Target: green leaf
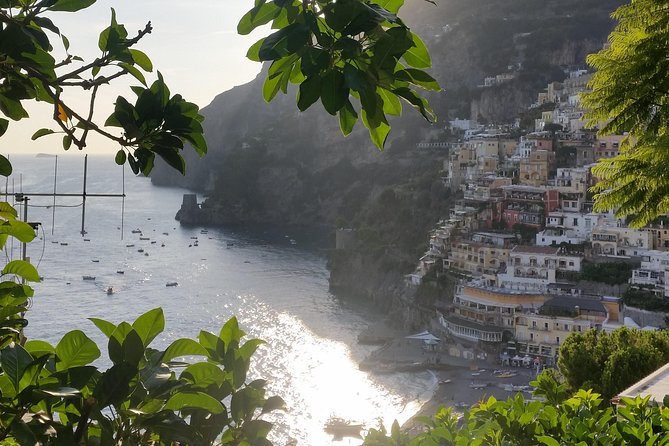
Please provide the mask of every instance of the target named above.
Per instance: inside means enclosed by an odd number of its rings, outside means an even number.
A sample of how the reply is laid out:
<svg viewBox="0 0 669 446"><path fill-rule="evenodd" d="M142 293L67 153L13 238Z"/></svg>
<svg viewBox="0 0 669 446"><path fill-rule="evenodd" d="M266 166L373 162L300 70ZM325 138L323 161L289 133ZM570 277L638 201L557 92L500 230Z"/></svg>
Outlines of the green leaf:
<svg viewBox="0 0 669 446"><path fill-rule="evenodd" d="M134 62L144 70L148 72L153 71L153 66L151 61L147 55L143 52L139 50L130 48L129 51L131 55Z"/></svg>
<svg viewBox="0 0 669 446"><path fill-rule="evenodd" d="M402 111L402 106L400 101L396 94L387 90L383 88L378 88L377 91L383 102L383 111L389 115L400 116Z"/></svg>
<svg viewBox="0 0 669 446"><path fill-rule="evenodd" d="M25 344L25 349L34 357L39 357L45 355L43 354L48 354L55 353L55 349L52 345L45 341L37 340L28 340Z"/></svg>
<svg viewBox="0 0 669 446"><path fill-rule="evenodd" d="M8 128L9 122L7 119L1 118L0 119L0 138L3 134L4 135Z"/></svg>
<svg viewBox="0 0 669 446"><path fill-rule="evenodd" d="M142 340L144 347L147 347L155 337L163 331L165 326L165 321L162 308L155 308L145 313L139 317L137 319L132 325Z"/></svg>
<svg viewBox="0 0 669 446"><path fill-rule="evenodd" d="M258 27L268 23L278 16L281 10L274 2L267 2L254 7L241 18L237 26L237 32L242 35L246 35L248 34Z"/></svg>
<svg viewBox="0 0 669 446"><path fill-rule="evenodd" d="M276 60L296 52L303 48L308 42L310 34L307 26L300 23L294 23L266 37L263 42L258 52L259 59L263 61Z"/></svg>
<svg viewBox="0 0 669 446"><path fill-rule="evenodd" d="M119 63L119 66L125 70L141 83L146 86L146 80L143 74L134 66L128 63Z"/></svg>
<svg viewBox="0 0 669 446"><path fill-rule="evenodd" d="M56 346L55 352L59 360L56 363L56 369L60 371L75 367L84 366L89 364L100 357L100 351L96 343L89 338L80 330L74 330L66 334Z"/></svg>
<svg viewBox="0 0 669 446"><path fill-rule="evenodd" d="M10 162L5 156L1 155L0 156L0 175L7 177L11 175L12 171L12 166ZM0 125L1 123L2 119L1 121L0 119Z"/></svg>
<svg viewBox="0 0 669 446"><path fill-rule="evenodd" d="M95 0L57 0L53 5L48 8L49 10L54 11L58 11L75 12L87 8L92 5L97 1Z"/></svg>
<svg viewBox="0 0 669 446"><path fill-rule="evenodd" d="M0 364L4 373L8 376L15 390L19 391L19 383L26 368L34 359L20 344L13 344L15 345L3 349L0 353Z"/></svg>
<svg viewBox="0 0 669 446"><path fill-rule="evenodd" d="M37 130L33 135L32 134L31 140L35 140L43 136L56 133L52 129L44 128Z"/></svg>
<svg viewBox="0 0 669 446"><path fill-rule="evenodd" d="M246 57L251 60L257 62L261 62L260 56L259 53L260 49L262 46L265 39L264 37L260 39L249 48L246 54Z"/></svg>
<svg viewBox="0 0 669 446"><path fill-rule="evenodd" d="M345 106L339 110L339 118L340 128L344 136L348 136L352 131L354 126L358 119L358 116L350 101L347 100Z"/></svg>
<svg viewBox="0 0 669 446"><path fill-rule="evenodd" d="M417 68L428 68L432 65L430 56L426 46L419 36L414 33L411 33L412 40L414 45L405 52L403 56L404 60L411 66Z"/></svg>
<svg viewBox="0 0 669 446"><path fill-rule="evenodd" d="M164 362L168 362L175 358L179 357L196 355L199 356L208 356L206 349L194 340L185 338L183 339L179 339L171 343L169 347L164 352L161 359Z"/></svg>
<svg viewBox="0 0 669 446"><path fill-rule="evenodd" d="M38 272L36 268L30 263L26 261L20 260L15 260L7 263L2 271L2 275L13 274L17 275L23 278L28 281L36 282L40 282L40 277Z"/></svg>
<svg viewBox="0 0 669 446"><path fill-rule="evenodd" d="M206 362L200 362L188 366L181 374L181 379L186 379L191 381L195 385L199 387L205 387L215 383L219 387L226 379L226 373L218 366L214 364Z"/></svg>
<svg viewBox="0 0 669 446"><path fill-rule="evenodd" d="M273 396L269 398L264 404L262 410L263 414L271 412L277 410L286 410L286 403L281 397L277 396Z"/></svg>
<svg viewBox="0 0 669 446"><path fill-rule="evenodd" d="M319 99L321 92L321 83L320 76L315 75L310 77L309 77L300 84L297 97L297 106L300 111L304 111Z"/></svg>
<svg viewBox="0 0 669 446"><path fill-rule="evenodd" d="M12 236L16 238L21 242L26 243L31 242L35 237L35 230L28 224L24 222L17 220L9 220L11 221L6 221L0 224L0 234L6 234Z"/></svg>
<svg viewBox="0 0 669 446"><path fill-rule="evenodd" d="M344 76L339 70L331 70L322 78L320 86L320 95L321 101L326 111L332 115L336 115L339 110L344 106L349 95L349 89L345 85Z"/></svg>
<svg viewBox="0 0 669 446"><path fill-rule="evenodd" d="M374 3L378 4L378 5L392 13L396 14L403 5L404 4L404 0L374 0Z"/></svg>
<svg viewBox="0 0 669 446"><path fill-rule="evenodd" d="M411 68L406 69L395 72L395 76L398 80L409 82L422 88L429 90L438 91L441 89L437 81L424 71Z"/></svg>
<svg viewBox="0 0 669 446"><path fill-rule="evenodd" d="M126 154L125 150L121 149L116 153L115 157L115 161L117 165L121 165L125 164L126 160Z"/></svg>
<svg viewBox="0 0 669 446"><path fill-rule="evenodd" d="M202 392L190 393L181 392L172 395L163 408L177 411L185 409L203 409L213 414L221 414L225 409L221 402L207 394Z"/></svg>
<svg viewBox="0 0 669 446"><path fill-rule="evenodd" d="M267 77L263 85L263 97L266 102L270 102L279 92L282 80L282 76L278 76L273 78Z"/></svg>
<svg viewBox="0 0 669 446"><path fill-rule="evenodd" d="M538 436L537 439L540 443L549 446L560 446L560 442L553 438L549 436L541 435L543 436Z"/></svg>
<svg viewBox="0 0 669 446"><path fill-rule="evenodd" d="M109 338L117 328L115 324L105 320L96 318L88 318L99 330Z"/></svg>
<svg viewBox="0 0 669 446"><path fill-rule="evenodd" d="M366 112L363 108L362 113L362 119L363 123L368 130L372 141L377 148L383 150L388 135L390 131L390 126L386 123L382 121L376 122L369 120Z"/></svg>

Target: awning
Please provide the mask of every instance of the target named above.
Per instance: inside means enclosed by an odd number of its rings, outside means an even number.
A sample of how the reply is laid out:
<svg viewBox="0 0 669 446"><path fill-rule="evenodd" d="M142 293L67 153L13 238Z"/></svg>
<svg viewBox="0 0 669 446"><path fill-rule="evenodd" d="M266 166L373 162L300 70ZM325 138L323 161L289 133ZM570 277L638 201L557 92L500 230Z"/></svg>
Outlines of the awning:
<svg viewBox="0 0 669 446"><path fill-rule="evenodd" d="M429 332L425 331L423 332L408 336L406 336L406 339L414 339L426 341L432 341L436 342L440 341L440 339Z"/></svg>

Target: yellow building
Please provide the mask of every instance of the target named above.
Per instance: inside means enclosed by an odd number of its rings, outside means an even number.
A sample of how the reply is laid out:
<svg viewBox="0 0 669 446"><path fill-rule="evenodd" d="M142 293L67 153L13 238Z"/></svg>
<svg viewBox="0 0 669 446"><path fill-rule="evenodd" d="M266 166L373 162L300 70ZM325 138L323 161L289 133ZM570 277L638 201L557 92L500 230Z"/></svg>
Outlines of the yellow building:
<svg viewBox="0 0 669 446"><path fill-rule="evenodd" d="M555 159L555 153L544 150L533 150L528 158L524 158L520 160L519 180L520 184L528 185L537 187L545 185L548 181L550 169Z"/></svg>
<svg viewBox="0 0 669 446"><path fill-rule="evenodd" d="M508 262L510 248L503 247L463 240L452 241L450 245L450 252L448 258L444 259L444 268L464 273L473 277L481 277L486 284L495 284L496 275L499 271L501 266Z"/></svg>

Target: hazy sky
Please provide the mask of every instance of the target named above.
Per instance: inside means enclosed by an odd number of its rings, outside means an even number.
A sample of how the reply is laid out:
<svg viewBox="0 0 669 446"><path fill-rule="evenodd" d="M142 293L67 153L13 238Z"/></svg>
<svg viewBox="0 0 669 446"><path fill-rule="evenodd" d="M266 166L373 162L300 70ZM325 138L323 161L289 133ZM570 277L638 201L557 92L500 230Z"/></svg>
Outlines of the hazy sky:
<svg viewBox="0 0 669 446"><path fill-rule="evenodd" d="M109 25L112 7L116 11L118 23L124 23L131 37L150 20L154 31L145 37L136 48L148 54L154 65L163 75L172 92L179 92L188 100L204 107L219 93L251 80L260 71L260 64L248 60L245 56L248 47L262 37L262 33L240 37L236 32L236 24L243 14L254 5L252 0L198 0L192 1L170 0L99 0L96 4L81 12L53 14L52 19L71 42L70 52L90 60L100 54L97 44L99 32ZM1 153L40 152L64 154L60 136L47 136L33 142L29 138L40 127L57 128L49 122L52 107L39 103L28 108L31 118L10 123L10 129L0 140ZM134 94L127 89L128 81L100 89L96 115L102 123L111 112L113 100L120 94L134 100ZM118 150L117 146L102 139L91 139L87 150L91 153ZM69 96L67 100L81 109L85 108L86 96ZM155 80L155 70L146 80ZM53 42L56 47L59 41L55 37Z"/></svg>

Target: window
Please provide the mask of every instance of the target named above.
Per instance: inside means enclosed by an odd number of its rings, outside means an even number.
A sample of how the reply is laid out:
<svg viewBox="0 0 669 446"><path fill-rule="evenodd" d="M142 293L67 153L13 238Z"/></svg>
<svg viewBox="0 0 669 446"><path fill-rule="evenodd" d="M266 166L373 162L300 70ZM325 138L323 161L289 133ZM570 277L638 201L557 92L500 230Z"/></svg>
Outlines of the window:
<svg viewBox="0 0 669 446"><path fill-rule="evenodd" d="M560 342L560 337L556 337L556 342L559 346Z"/></svg>
<svg viewBox="0 0 669 446"><path fill-rule="evenodd" d="M544 323L544 327L547 331L549 327L548 328L548 323L546 323L548 322Z"/></svg>
<svg viewBox="0 0 669 446"><path fill-rule="evenodd" d="M573 226L578 226L578 218L573 218Z"/></svg>
<svg viewBox="0 0 669 446"><path fill-rule="evenodd" d="M532 327L535 328L537 327L537 325L536 321L532 321Z"/></svg>
<svg viewBox="0 0 669 446"><path fill-rule="evenodd" d="M569 261L569 266L574 266L574 262L573 261Z"/></svg>

